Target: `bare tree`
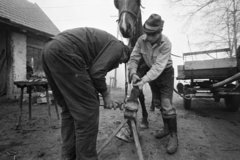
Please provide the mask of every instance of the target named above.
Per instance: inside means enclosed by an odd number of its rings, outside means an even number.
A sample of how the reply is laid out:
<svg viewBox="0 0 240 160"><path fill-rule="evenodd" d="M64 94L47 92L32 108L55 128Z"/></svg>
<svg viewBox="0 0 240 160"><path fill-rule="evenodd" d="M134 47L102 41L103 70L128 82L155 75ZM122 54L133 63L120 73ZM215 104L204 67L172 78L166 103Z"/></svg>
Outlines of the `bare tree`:
<svg viewBox="0 0 240 160"><path fill-rule="evenodd" d="M185 18L185 28L189 28L190 26L194 26L193 23L196 23L195 19L202 20L197 27L194 27L194 32L205 36L204 41L197 43L203 46L212 46L219 47L228 46L231 50L230 56L233 56L237 49L240 36L240 31L239 27L240 19L240 0L168 0L173 7L176 6L181 8L181 12L178 12L178 15Z"/></svg>

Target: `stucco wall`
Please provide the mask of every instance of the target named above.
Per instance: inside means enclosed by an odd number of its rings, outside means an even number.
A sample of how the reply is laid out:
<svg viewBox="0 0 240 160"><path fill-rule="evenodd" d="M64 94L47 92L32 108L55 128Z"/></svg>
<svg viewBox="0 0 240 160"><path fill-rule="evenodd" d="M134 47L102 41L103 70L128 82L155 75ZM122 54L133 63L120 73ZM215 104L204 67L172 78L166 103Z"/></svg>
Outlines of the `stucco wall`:
<svg viewBox="0 0 240 160"><path fill-rule="evenodd" d="M12 51L13 63L12 68L13 82L16 81L22 81L26 79L26 63L27 45L27 39L25 34L16 32L13 32L11 38L12 42L12 46L11 47ZM20 91L20 89L15 86L13 88L13 95L18 94Z"/></svg>

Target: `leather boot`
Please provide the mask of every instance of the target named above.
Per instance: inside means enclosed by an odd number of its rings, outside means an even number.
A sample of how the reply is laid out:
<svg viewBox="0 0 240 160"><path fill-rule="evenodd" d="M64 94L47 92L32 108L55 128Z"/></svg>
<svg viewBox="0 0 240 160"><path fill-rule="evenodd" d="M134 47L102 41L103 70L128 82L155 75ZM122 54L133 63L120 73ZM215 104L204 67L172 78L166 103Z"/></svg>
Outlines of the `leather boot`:
<svg viewBox="0 0 240 160"><path fill-rule="evenodd" d="M167 152L170 154L172 154L176 152L178 148L178 144L177 129L177 121L176 117L173 117L169 118L167 122L168 122L169 129L169 133L170 135L168 144L167 148Z"/></svg>
<svg viewBox="0 0 240 160"><path fill-rule="evenodd" d="M158 130L155 136L155 138L158 138L159 139L164 137L168 135L169 133L168 119L162 117L164 125L162 128L160 128L159 132Z"/></svg>

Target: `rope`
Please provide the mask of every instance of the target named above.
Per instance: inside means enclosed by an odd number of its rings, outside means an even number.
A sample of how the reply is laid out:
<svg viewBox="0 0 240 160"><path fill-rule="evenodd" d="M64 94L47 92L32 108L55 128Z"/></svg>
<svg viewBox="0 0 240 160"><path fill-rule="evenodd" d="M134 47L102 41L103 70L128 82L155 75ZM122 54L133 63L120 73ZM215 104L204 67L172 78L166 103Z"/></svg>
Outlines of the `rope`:
<svg viewBox="0 0 240 160"><path fill-rule="evenodd" d="M128 85L127 72L127 65L125 62L125 93L124 102L125 104L127 100L128 90Z"/></svg>
<svg viewBox="0 0 240 160"><path fill-rule="evenodd" d="M182 56L178 56L178 55L171 54L171 55L179 58L184 58Z"/></svg>
<svg viewBox="0 0 240 160"><path fill-rule="evenodd" d="M191 97L187 97L178 92L175 88L174 90L178 95L184 99L186 99L191 100L192 98Z"/></svg>

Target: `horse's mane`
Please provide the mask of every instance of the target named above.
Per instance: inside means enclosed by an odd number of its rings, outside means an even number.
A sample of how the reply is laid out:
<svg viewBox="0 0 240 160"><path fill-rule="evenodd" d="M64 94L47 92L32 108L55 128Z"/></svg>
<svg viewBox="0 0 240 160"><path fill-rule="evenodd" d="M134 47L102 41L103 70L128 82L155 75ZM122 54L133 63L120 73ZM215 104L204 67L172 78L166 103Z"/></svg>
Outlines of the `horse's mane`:
<svg viewBox="0 0 240 160"><path fill-rule="evenodd" d="M144 8L141 3L141 0L137 0L137 3L139 7ZM120 0L114 0L115 7L118 8L118 6L117 1L118 1Z"/></svg>
<svg viewBox="0 0 240 160"><path fill-rule="evenodd" d="M146 8L142 6L141 1L142 0L138 0L137 4L138 2L138 5L142 8Z"/></svg>
<svg viewBox="0 0 240 160"><path fill-rule="evenodd" d="M140 2L138 2L140 7L142 8L146 8L142 6L141 1L142 0L137 0Z"/></svg>
<svg viewBox="0 0 240 160"><path fill-rule="evenodd" d="M141 6L141 0L138 0L138 5Z"/></svg>
<svg viewBox="0 0 240 160"><path fill-rule="evenodd" d="M237 49L236 53L236 57L240 59L240 45Z"/></svg>

